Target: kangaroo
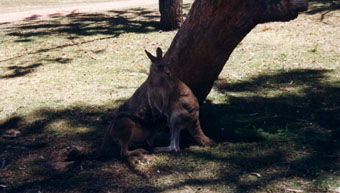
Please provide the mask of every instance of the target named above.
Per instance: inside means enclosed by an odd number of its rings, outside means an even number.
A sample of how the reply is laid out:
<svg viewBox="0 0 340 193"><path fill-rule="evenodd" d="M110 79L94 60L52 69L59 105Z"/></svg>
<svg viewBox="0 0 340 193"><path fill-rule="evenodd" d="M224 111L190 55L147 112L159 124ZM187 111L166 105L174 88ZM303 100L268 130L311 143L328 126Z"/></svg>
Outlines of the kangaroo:
<svg viewBox="0 0 340 193"><path fill-rule="evenodd" d="M180 151L180 133L183 129L187 129L197 142L203 142L207 145L211 145L215 142L205 136L201 128L199 118L199 103L189 87L176 77L171 71L170 64L165 63L162 56L164 52L158 47L156 51L157 57L154 56L145 50L146 53L152 63L150 69L150 73L148 78L147 91L147 96L151 111L153 117L159 117L166 116L168 126L170 129L170 134L171 136L170 145L166 147L155 147L154 152Z"/></svg>
<svg viewBox="0 0 340 193"><path fill-rule="evenodd" d="M141 148L131 151L127 150L129 145L132 141L146 141L148 145L152 147L154 139L158 132L155 127L156 121L152 119L151 111L146 94L147 93L143 91L147 85L144 84L136 90L132 97L128 100L121 106L113 112L113 117L111 122L104 137L98 157L101 157L105 155L112 141L116 142L116 143L121 146L120 156L140 155L149 152L146 150Z"/></svg>
<svg viewBox="0 0 340 193"><path fill-rule="evenodd" d="M157 57L155 57L145 50L152 63L150 67L150 73L147 79L126 102L113 112L113 117L105 135L100 149L98 157L105 156L112 140L121 146L121 156L140 155L149 152L141 148L131 151L127 150L129 145L132 141L146 141L149 146L153 147L153 142L160 129L167 125L170 127L171 135L171 142L169 147L156 147L153 152L172 151L180 151L179 140L181 130L188 129L191 134L198 143L206 145L210 145L215 143L202 132L198 118L199 112L199 106L196 98L190 89L181 81L173 75L168 64L163 63L162 52L161 48L157 48Z"/></svg>

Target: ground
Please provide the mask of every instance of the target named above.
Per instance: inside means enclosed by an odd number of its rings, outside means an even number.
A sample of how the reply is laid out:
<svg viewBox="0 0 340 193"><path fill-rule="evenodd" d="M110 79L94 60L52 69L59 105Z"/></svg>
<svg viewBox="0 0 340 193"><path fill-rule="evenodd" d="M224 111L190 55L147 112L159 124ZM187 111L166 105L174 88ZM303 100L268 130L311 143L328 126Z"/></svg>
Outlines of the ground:
<svg viewBox="0 0 340 193"><path fill-rule="evenodd" d="M25 1L21 0L3 0L0 5L0 23L13 21L34 19L43 17L56 16L63 16L74 13L87 12L95 12L113 9L117 9L135 7L148 5L157 3L157 0L114 0L109 1L107 0L67 0L61 2L57 0L44 0L46 1L38 0Z"/></svg>
<svg viewBox="0 0 340 193"><path fill-rule="evenodd" d="M158 29L159 14L157 4L141 5L131 8L110 8L105 11L55 14L0 23L0 192L240 192L340 192L340 46L340 14L339 5L320 1L312 1L309 9L295 20L283 23L277 22L259 25L246 37L234 51L201 109L200 118L204 132L219 143L212 147L197 146L186 132L181 139L182 149L180 153L165 153L150 155L144 159L139 157L119 158L119 147L113 145L109 157L104 160L93 159L98 148L111 117L111 110L123 103L147 77L149 65L144 49L154 52L157 46L167 50L176 31L163 32ZM157 145L168 144L168 133L164 132L156 141ZM186 13L190 6L190 2L185 2ZM145 145L137 142L132 149Z"/></svg>

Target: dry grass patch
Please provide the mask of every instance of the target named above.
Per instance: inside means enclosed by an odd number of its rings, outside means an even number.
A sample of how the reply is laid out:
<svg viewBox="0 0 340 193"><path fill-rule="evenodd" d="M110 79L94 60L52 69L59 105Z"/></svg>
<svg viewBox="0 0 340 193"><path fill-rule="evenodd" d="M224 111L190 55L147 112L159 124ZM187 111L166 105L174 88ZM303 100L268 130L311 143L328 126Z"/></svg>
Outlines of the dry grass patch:
<svg viewBox="0 0 340 193"><path fill-rule="evenodd" d="M0 136L11 130L19 131L19 136L11 138L0 137L0 189L5 192L235 192L302 192L332 192L340 187L339 161L340 89L340 41L339 10L308 12L287 23L270 23L257 26L234 51L205 103L201 108L201 124L206 133L219 143L213 147L197 147L189 136L183 133L181 153L175 153L150 155L147 159L132 157L123 159L118 157L119 148L113 147L111 156L106 162L92 159L110 119L110 111L124 102L147 77L149 64L143 49L152 50L159 46L166 51L176 32L159 32L157 28L159 17L156 6L143 8L71 15L40 20L33 20L0 25ZM168 134L164 133L155 143L167 144ZM327 4L312 4L312 11L321 8L327 8ZM144 144L133 144L137 147Z"/></svg>

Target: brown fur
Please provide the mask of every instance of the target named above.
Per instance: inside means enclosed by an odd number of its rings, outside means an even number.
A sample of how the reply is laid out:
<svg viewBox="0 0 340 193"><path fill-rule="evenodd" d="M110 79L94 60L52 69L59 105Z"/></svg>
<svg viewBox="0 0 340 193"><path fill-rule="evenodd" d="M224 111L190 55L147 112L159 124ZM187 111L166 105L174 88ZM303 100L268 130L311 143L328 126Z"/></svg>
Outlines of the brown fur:
<svg viewBox="0 0 340 193"><path fill-rule="evenodd" d="M167 118L167 123L170 129L171 139L170 145L167 147L159 147L155 149L155 152L168 151L179 151L180 149L179 142L181 129L187 129L195 139L196 141L203 142L208 145L215 143L213 141L204 135L200 126L199 117L199 105L197 99L188 86L187 86L172 73L170 69L170 64L164 63L162 56L162 50L157 47L157 58L146 51L146 52L152 63L150 70L150 74L148 78L147 91L148 99L151 109L153 117L164 116Z"/></svg>
<svg viewBox="0 0 340 193"><path fill-rule="evenodd" d="M140 88L136 90L132 97L128 100L114 112L113 118L105 135L102 144L99 154L99 156L104 156L106 153L110 145L112 140L121 146L121 156L137 155L143 153L147 153L147 150L143 149L139 149L132 151L128 151L128 145L133 141L145 141L151 146L153 145L153 141L157 133L156 128L152 126L155 124L155 120L152 119L151 111L150 107L148 103L147 97L145 92L143 92L144 83Z"/></svg>
<svg viewBox="0 0 340 193"><path fill-rule="evenodd" d="M160 48L157 49L157 57L152 56L149 52L145 51L152 62L150 69L150 73L147 80L136 90L132 97L121 106L115 110L113 118L104 137L100 151L98 156L104 156L108 149L112 140L121 146L121 155L125 156L142 154L148 152L144 149L139 149L132 151L127 150L129 145L132 141L146 141L151 147L159 127L163 127L163 121L166 117L166 124L170 127L171 135L171 143L169 147L160 147L155 149L155 152L166 151L179 151L179 137L181 129L188 129L191 134L198 143L206 145L210 145L214 143L212 140L205 136L201 129L198 118L199 112L199 106L196 98L189 88L181 81L172 75L168 64L162 63L162 52Z"/></svg>

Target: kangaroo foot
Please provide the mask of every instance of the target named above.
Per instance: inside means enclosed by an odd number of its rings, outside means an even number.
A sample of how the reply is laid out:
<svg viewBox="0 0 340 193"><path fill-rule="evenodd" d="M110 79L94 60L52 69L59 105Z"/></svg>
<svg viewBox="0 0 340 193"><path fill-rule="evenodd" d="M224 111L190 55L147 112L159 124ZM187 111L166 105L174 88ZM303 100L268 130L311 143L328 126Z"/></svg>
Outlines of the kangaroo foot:
<svg viewBox="0 0 340 193"><path fill-rule="evenodd" d="M204 138L201 138L196 141L199 141L199 143L205 146L211 146L216 144L216 142L208 137L205 136Z"/></svg>

